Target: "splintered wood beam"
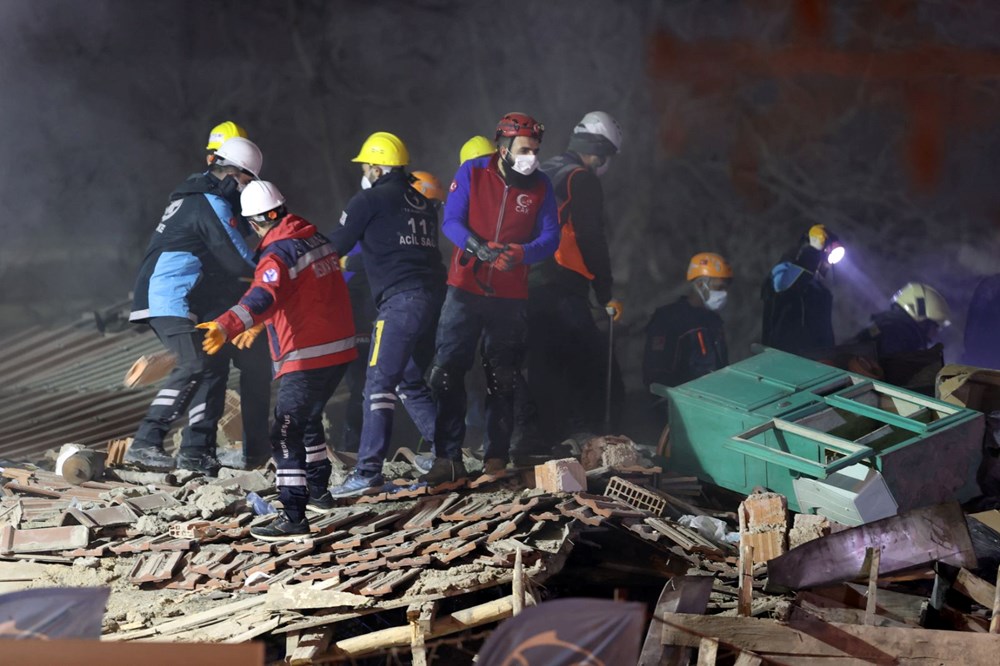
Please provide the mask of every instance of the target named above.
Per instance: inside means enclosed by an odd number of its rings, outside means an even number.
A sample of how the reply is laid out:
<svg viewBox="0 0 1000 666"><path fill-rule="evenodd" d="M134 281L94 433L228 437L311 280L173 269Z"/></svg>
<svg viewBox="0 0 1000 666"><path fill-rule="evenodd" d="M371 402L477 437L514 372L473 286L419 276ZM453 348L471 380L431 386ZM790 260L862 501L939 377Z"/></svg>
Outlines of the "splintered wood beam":
<svg viewBox="0 0 1000 666"><path fill-rule="evenodd" d="M770 656L781 663L790 663L789 657L794 655L796 663L836 662L830 658L861 660L873 663L954 663L955 655L961 655L963 666L996 666L996 655L1000 653L1000 636L991 634L910 628L877 627L826 622L815 620L792 620L783 624L767 619L676 614L667 613L663 618L662 642L667 645L698 647L704 637L715 638L723 647L752 651L766 663Z"/></svg>
<svg viewBox="0 0 1000 666"><path fill-rule="evenodd" d="M992 614L989 630L991 634L1000 634L1000 567L998 567L997 580L995 587Z"/></svg>
<svg viewBox="0 0 1000 666"><path fill-rule="evenodd" d="M864 624L870 626L875 624L877 588L878 577L881 553L881 548L867 548L867 558L869 562L869 566L868 589Z"/></svg>
<svg viewBox="0 0 1000 666"><path fill-rule="evenodd" d="M958 571L952 584L951 588L965 596L980 605L986 608L992 609L997 591L996 586L991 584L975 575L963 568Z"/></svg>
<svg viewBox="0 0 1000 666"><path fill-rule="evenodd" d="M740 550L740 573L738 607L738 615L745 617L750 617L752 610L753 586L753 557L754 549L752 545L744 545Z"/></svg>
<svg viewBox="0 0 1000 666"><path fill-rule="evenodd" d="M433 623L431 630L424 639L432 639L502 620L512 616L513 608L513 600L510 595L502 598L450 614ZM410 646L412 638L412 627L408 624L352 637L336 642L328 653L322 654L319 658L334 657L354 657L389 648Z"/></svg>

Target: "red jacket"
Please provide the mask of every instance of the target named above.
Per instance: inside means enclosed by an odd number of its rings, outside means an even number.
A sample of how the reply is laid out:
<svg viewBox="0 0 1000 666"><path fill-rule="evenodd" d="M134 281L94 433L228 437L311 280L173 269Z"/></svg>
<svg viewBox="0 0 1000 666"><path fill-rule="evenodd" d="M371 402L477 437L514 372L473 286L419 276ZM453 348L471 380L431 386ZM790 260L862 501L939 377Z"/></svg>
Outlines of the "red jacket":
<svg viewBox="0 0 1000 666"><path fill-rule="evenodd" d="M460 167L451 186L446 203L442 231L456 246L450 263L448 284L478 295L485 295L480 282L492 288L496 297L526 299L528 295L527 277L529 264L544 260L554 253L559 243L559 226L557 206L550 181L544 173L537 171L532 175L529 188L509 187L497 168L497 154L469 160ZM473 260L462 263L466 240L470 232L487 241L522 244L524 248L524 263L507 272L499 271L491 266L479 265Z"/></svg>
<svg viewBox="0 0 1000 666"><path fill-rule="evenodd" d="M299 217L289 214L270 230L262 239L253 283L237 304L216 320L226 332L229 339L260 322L266 322L276 377L289 372L319 368L347 363L357 358L354 336L355 331L347 288L340 270L339 258L330 242L316 231L316 227Z"/></svg>

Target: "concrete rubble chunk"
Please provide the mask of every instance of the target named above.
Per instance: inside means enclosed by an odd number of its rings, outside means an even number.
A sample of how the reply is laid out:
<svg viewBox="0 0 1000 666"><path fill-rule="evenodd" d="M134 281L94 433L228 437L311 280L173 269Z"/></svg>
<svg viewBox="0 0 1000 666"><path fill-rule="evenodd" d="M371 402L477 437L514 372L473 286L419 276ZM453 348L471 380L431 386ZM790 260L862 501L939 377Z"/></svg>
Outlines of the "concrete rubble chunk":
<svg viewBox="0 0 1000 666"><path fill-rule="evenodd" d="M587 487L586 473L580 462L573 458L549 461L535 467L535 482L537 487L552 493L585 491Z"/></svg>

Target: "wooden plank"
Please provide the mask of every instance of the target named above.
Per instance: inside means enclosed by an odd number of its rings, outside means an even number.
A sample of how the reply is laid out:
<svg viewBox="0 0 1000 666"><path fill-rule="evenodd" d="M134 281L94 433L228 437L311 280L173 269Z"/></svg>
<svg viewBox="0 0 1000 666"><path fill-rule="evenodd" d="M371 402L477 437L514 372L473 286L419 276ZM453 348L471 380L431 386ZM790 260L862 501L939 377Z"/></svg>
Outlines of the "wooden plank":
<svg viewBox="0 0 1000 666"><path fill-rule="evenodd" d="M668 613L677 613L696 614L705 612L711 593L714 579L710 576L676 576L665 583L658 600L642 648L637 666L657 666L672 653L679 651L666 648L660 638L663 630L658 619Z"/></svg>
<svg viewBox="0 0 1000 666"><path fill-rule="evenodd" d="M298 632L299 638L296 646L289 654L287 660L290 666L303 666L313 663L317 655L325 651L328 647L333 635L333 629L327 626L313 629L309 629Z"/></svg>
<svg viewBox="0 0 1000 666"><path fill-rule="evenodd" d="M995 587L995 592L992 609L992 616L989 628L990 634L1000 634L1000 567L998 567L997 580Z"/></svg>
<svg viewBox="0 0 1000 666"><path fill-rule="evenodd" d="M740 571L738 605L738 616L748 617L751 616L753 595L753 575L754 549L752 545L744 545L740 550L740 560L739 558Z"/></svg>
<svg viewBox="0 0 1000 666"><path fill-rule="evenodd" d="M766 660L769 655L781 656L794 655L796 664L807 658L847 657L887 664L912 660L942 663L955 663L955 655L962 655L963 666L996 666L996 655L1000 653L1000 635L935 630L891 628L797 620L785 624L763 619L674 614L664 616L663 642L672 645L697 647L703 637L716 638L721 645L740 650L751 650Z"/></svg>
<svg viewBox="0 0 1000 666"><path fill-rule="evenodd" d="M993 585L973 574L965 568L960 568L952 584L952 589L964 595L978 604L987 608L992 608L994 602L994 598L997 593L997 587Z"/></svg>
<svg viewBox="0 0 1000 666"><path fill-rule="evenodd" d="M719 644L717 640L710 638L701 638L699 646L697 666L715 666Z"/></svg>
<svg viewBox="0 0 1000 666"><path fill-rule="evenodd" d="M877 585L881 552L881 548L867 548L869 564L869 570L868 591L864 625L874 625L875 621L876 609Z"/></svg>

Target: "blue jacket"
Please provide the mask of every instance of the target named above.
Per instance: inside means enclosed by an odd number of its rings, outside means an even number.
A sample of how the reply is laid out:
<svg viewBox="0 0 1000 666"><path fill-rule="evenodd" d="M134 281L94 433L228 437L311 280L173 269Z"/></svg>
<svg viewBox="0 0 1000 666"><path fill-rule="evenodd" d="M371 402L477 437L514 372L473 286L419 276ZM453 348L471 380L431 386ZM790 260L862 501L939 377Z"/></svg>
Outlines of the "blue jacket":
<svg viewBox="0 0 1000 666"><path fill-rule="evenodd" d="M187 179L170 195L169 202L151 238L135 284L130 321L143 322L154 317L186 317L196 321L210 320L227 309L243 290L238 278L254 276L254 258L239 232L240 219L237 214L239 195L232 177L221 180L208 172Z"/></svg>
<svg viewBox="0 0 1000 666"><path fill-rule="evenodd" d="M443 288L445 272L438 244L437 214L432 202L411 186L408 175L398 168L379 178L370 189L360 191L351 198L340 218L340 226L328 235L339 256L347 255L358 242L373 296L377 304L395 293L416 288Z"/></svg>

